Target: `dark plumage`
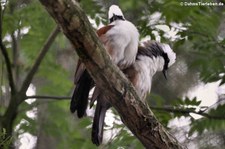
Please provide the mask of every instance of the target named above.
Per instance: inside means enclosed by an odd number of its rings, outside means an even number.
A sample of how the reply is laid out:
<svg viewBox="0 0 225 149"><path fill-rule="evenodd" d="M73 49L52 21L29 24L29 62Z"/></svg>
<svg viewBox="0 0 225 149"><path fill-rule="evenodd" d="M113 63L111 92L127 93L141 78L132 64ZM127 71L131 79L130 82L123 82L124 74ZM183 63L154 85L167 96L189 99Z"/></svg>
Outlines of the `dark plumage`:
<svg viewBox="0 0 225 149"><path fill-rule="evenodd" d="M162 71L164 75L164 76L167 80L166 70L168 70L168 65L170 61L170 59L168 57L167 53L162 49L162 45L160 43L153 41L149 41L144 43L144 48L143 46L139 46L138 50L138 54L137 55L141 56L139 55L147 56L151 58L153 58L153 55L156 59L159 56L163 57L164 61L163 71ZM138 57L137 58L138 60Z"/></svg>
<svg viewBox="0 0 225 149"><path fill-rule="evenodd" d="M76 110L78 118L84 117L88 103L88 98L89 92L94 83L91 77L88 73L87 70L85 70L77 81L75 89L71 100L70 106L70 110L73 114Z"/></svg>
<svg viewBox="0 0 225 149"><path fill-rule="evenodd" d="M94 118L92 128L92 142L98 146L99 145L102 143L103 135L103 131L105 116L106 112L111 106L111 104L107 101L107 97L104 97L104 95L100 93L99 92L99 96L97 98L97 104L96 106Z"/></svg>
<svg viewBox="0 0 225 149"><path fill-rule="evenodd" d="M170 61L168 57L167 53L165 53L160 44L154 41L147 41L149 42L145 42L144 45L145 46L139 46L138 50L138 54L137 55L141 56L139 55L147 56L151 58L153 58L153 55L156 59L156 57L161 56L163 57L165 62L164 65L163 70L167 70L168 68L169 61ZM138 60L138 57L137 58Z"/></svg>

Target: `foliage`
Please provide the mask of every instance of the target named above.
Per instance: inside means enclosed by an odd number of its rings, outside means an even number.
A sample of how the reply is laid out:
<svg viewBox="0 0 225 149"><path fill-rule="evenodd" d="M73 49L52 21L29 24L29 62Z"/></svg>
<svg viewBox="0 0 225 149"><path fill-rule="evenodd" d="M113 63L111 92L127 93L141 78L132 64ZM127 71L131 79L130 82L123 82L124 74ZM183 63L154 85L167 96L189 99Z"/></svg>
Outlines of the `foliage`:
<svg viewBox="0 0 225 149"><path fill-rule="evenodd" d="M225 126L225 121L223 120L221 121L220 119L214 120L216 119L202 118L198 120L192 119L191 120L191 129L189 133L189 135L191 135L196 131L200 134L202 134L205 130L214 131L223 131ZM208 111L208 115L209 114L213 116L224 116L225 112L224 110L225 106L224 104L222 105L217 105L219 106L215 109L211 109Z"/></svg>
<svg viewBox="0 0 225 149"><path fill-rule="evenodd" d="M9 148L12 141L12 137L6 137L6 133L7 133L5 129L3 128L0 132L0 147L3 149L8 149Z"/></svg>

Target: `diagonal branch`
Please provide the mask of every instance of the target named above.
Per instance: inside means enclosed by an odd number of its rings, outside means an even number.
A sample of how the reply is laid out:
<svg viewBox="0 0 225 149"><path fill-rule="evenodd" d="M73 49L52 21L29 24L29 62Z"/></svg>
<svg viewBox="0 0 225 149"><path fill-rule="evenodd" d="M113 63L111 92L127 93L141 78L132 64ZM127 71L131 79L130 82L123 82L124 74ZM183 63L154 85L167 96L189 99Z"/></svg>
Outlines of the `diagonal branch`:
<svg viewBox="0 0 225 149"><path fill-rule="evenodd" d="M59 27L57 27L59 26L55 27L51 34L49 36L44 45L40 51L40 52L36 60L31 69L28 73L23 83L21 88L20 93L26 93L26 91L28 88L31 82L39 67L46 54L50 48L51 45L56 37L60 31ZM20 99L23 100L25 99Z"/></svg>
<svg viewBox="0 0 225 149"><path fill-rule="evenodd" d="M11 95L15 93L15 86L13 78L13 74L12 72L10 59L5 46L3 43L2 31L3 13L2 6L0 6L0 48L3 56L5 60L7 72L8 73L7 77L8 76L9 85L11 89Z"/></svg>
<svg viewBox="0 0 225 149"><path fill-rule="evenodd" d="M11 63L7 52L6 48L3 43L1 38L0 40L0 48L3 56L5 60L7 72L8 73L7 77L8 75L8 79L11 90L11 95L15 93L15 86L13 78L13 75L11 67Z"/></svg>

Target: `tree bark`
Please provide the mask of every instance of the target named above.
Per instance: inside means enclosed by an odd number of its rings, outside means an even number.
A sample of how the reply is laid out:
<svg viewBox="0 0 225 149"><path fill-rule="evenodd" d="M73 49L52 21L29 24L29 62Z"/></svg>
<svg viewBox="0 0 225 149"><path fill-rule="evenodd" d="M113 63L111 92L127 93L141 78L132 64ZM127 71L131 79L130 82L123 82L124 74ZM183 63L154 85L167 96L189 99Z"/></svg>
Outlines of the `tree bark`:
<svg viewBox="0 0 225 149"><path fill-rule="evenodd" d="M61 28L64 33L74 46L76 51L97 85L101 87L111 98L109 102L111 103L113 107L117 110L123 122L142 143L146 148L157 149L179 149L183 148L174 137L169 134L165 129L157 120L151 110L143 103L142 103L130 82L128 80L118 68L110 61L109 57L103 47L100 43L87 17L84 12L76 1L72 0L39 0L45 6L47 10Z"/></svg>

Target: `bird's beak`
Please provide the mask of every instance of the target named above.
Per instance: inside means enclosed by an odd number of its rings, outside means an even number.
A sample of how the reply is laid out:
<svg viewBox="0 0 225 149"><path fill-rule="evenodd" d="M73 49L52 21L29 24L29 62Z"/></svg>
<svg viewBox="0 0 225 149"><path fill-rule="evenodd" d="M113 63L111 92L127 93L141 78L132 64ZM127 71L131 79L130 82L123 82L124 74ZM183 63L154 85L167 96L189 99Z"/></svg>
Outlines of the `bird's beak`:
<svg viewBox="0 0 225 149"><path fill-rule="evenodd" d="M163 73L163 74L166 80L167 80L167 72L164 68Z"/></svg>

